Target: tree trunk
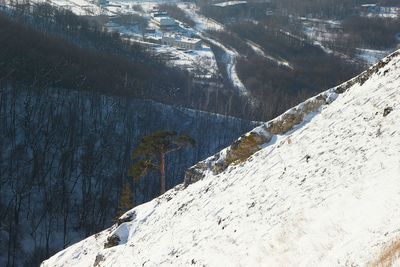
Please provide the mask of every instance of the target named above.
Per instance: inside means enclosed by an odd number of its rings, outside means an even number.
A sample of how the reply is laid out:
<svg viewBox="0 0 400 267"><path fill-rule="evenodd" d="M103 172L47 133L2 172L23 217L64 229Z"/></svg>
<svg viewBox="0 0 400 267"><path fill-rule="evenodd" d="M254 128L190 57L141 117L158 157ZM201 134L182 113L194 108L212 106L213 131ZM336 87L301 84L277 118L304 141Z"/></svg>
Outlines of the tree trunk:
<svg viewBox="0 0 400 267"><path fill-rule="evenodd" d="M160 195L164 194L166 190L166 186L165 169L165 153L161 152L160 155Z"/></svg>

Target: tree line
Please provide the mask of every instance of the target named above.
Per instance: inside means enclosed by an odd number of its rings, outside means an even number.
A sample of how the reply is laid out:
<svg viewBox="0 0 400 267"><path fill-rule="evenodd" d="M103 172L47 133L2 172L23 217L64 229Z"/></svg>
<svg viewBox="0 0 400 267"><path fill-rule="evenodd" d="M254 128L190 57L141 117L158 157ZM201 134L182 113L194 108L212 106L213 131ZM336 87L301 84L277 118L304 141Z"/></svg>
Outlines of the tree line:
<svg viewBox="0 0 400 267"><path fill-rule="evenodd" d="M361 66L345 60L332 54L327 53L319 47L310 43L305 35L301 33L296 25L286 31L283 24L277 23L274 19L271 23L263 22L256 24L249 22L236 23L227 27L227 31L210 31L209 34L223 43L235 49L240 55L236 69L241 80L249 91L252 97L258 100L256 107L261 117L273 118L300 102L323 90L334 86L354 76L361 71ZM245 40L249 40L259 45L266 55L273 57L275 61L258 54ZM289 65L282 64L286 59Z"/></svg>
<svg viewBox="0 0 400 267"><path fill-rule="evenodd" d="M152 172L135 184L128 175L129 168L133 163L130 155L142 138L160 130L176 131L181 135L191 135L199 144L193 149L183 149L165 156L166 189L182 182L184 172L186 168L229 144L241 134L255 126L250 122L228 117L163 105L154 102L124 97L108 97L95 92L65 90L46 87L25 86L18 83L6 82L2 79L0 89L0 239L0 266L38 266L39 262L61 249L110 225L118 212L127 208L119 201L123 191L132 190L132 202L139 204L152 199L159 194L160 182L158 175Z"/></svg>
<svg viewBox="0 0 400 267"><path fill-rule="evenodd" d="M171 99L174 92L187 83L188 77L182 71L168 67L164 64L152 58L146 53L145 48L135 44L127 50L118 48L121 41L118 36L105 34L108 45L103 42L98 42L99 46L103 44L114 48L119 51L117 55L109 53L106 49L97 48L93 49L79 46L64 39L35 29L19 21L14 21L4 15L0 15L0 28L1 32L0 41L2 48L0 55L1 62L0 73L9 73L7 79L22 82L27 84L46 85L69 89L92 90L112 95L125 95L145 98L162 99ZM79 35L90 36L83 28L79 28ZM68 23L64 25L73 33L75 28ZM97 38L90 37L92 43L97 45ZM61 25L66 20L65 16L60 16ZM124 58L124 52L130 54L129 58ZM103 34L99 33L101 39ZM55 17L59 17L56 13Z"/></svg>
<svg viewBox="0 0 400 267"><path fill-rule="evenodd" d="M154 100L164 103L202 110L249 119L262 119L255 109L243 112L242 106L248 106L248 98L242 97L229 87L225 87L223 79L219 77L210 81L198 81L193 74L176 67L168 66L164 59L155 54L153 50L123 39L119 34L105 31L96 21L104 19L100 17L80 17L67 10L61 9L45 4L36 4L31 8L29 1L27 5L18 4L15 8L1 12L0 27L2 34L0 38L0 43L4 48L0 54L1 65L0 70L10 80L22 82L28 84L49 85L60 88L94 91L109 95L130 96Z"/></svg>

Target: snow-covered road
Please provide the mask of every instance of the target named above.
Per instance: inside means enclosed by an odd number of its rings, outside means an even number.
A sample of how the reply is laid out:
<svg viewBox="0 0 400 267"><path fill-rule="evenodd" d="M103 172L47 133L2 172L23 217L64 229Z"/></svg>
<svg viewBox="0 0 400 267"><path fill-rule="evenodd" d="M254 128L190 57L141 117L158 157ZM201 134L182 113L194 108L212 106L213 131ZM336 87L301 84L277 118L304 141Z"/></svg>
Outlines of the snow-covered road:
<svg viewBox="0 0 400 267"><path fill-rule="evenodd" d="M184 11L196 24L195 28L196 32L201 38L223 50L225 54L226 71L229 79L240 95L247 95L248 91L240 79L236 70L237 59L239 56L238 52L232 48L228 48L220 42L205 35L206 30L223 30L225 26L209 18L204 17L197 12L198 9L195 4L189 3L182 3L177 6Z"/></svg>

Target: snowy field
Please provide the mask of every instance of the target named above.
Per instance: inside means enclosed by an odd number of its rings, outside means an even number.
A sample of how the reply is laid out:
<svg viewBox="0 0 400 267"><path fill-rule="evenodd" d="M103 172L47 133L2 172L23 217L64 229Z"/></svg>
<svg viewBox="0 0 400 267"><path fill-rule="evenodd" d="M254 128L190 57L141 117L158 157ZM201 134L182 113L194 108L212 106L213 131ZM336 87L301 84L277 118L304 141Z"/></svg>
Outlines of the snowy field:
<svg viewBox="0 0 400 267"><path fill-rule="evenodd" d="M125 215L129 220L88 238L55 255L43 263L41 267L58 266L281 266L365 266L380 263L384 260L395 265L400 252L392 250L400 239L400 160L399 156L400 150L400 57L398 53L388 64L381 68L362 84L356 83L329 105L322 106L318 112L309 114L301 124L287 134L275 136L247 161L230 167L218 176L207 172L205 178L185 189L180 186L169 191L164 195L130 211ZM116 246L103 248L110 236L119 237Z"/></svg>

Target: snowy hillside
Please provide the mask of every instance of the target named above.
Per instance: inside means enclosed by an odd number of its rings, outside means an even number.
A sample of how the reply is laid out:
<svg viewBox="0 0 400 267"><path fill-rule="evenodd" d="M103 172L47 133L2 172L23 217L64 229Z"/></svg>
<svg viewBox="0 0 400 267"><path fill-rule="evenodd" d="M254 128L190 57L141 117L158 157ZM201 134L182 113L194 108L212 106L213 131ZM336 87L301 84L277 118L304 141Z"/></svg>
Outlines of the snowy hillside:
<svg viewBox="0 0 400 267"><path fill-rule="evenodd" d="M311 99L252 132L222 152L194 167L194 172L188 172L187 187L179 186L169 191L165 195L132 210L121 217L120 223L62 251L43 263L41 267L58 266L362 266L384 263L388 265L399 255L400 225L400 93L400 54L396 53L351 81ZM249 150L254 154L248 158Z"/></svg>

